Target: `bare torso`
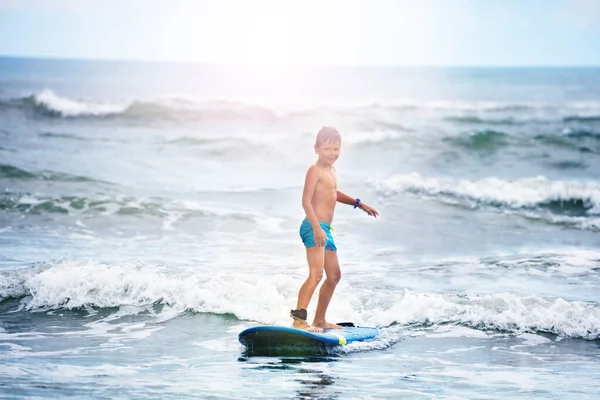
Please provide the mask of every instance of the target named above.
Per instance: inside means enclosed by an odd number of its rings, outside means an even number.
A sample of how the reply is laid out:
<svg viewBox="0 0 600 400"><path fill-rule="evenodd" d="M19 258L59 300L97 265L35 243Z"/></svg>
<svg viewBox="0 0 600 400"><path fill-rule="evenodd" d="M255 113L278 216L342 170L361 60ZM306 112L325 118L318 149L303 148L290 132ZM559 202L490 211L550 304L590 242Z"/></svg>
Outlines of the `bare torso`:
<svg viewBox="0 0 600 400"><path fill-rule="evenodd" d="M311 203L318 221L321 222L330 223L333 221L334 211L337 199L337 181L335 171L333 168L323 168L317 165L314 167L319 169L320 173L311 201Z"/></svg>

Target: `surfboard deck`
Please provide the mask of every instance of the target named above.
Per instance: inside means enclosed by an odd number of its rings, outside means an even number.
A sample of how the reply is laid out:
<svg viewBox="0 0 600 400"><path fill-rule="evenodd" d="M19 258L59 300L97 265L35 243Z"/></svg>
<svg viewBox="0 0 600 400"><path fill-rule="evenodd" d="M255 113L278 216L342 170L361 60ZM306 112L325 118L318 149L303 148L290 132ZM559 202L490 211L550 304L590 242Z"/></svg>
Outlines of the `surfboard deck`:
<svg viewBox="0 0 600 400"><path fill-rule="evenodd" d="M307 348L327 348L341 346L354 342L367 340L375 338L378 333L377 328L355 326L350 323L343 323L347 325L340 329L326 329L321 333L311 332L286 326L256 326L243 330L238 336L240 343L250 349L285 348L285 347L296 348L300 347Z"/></svg>

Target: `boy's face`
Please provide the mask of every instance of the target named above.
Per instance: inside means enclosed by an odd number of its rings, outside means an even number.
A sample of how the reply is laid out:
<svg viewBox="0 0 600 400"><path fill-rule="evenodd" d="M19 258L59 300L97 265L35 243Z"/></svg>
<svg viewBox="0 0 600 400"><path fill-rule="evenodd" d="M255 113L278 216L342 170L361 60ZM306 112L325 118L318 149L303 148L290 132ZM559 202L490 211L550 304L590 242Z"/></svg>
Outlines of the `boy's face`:
<svg viewBox="0 0 600 400"><path fill-rule="evenodd" d="M320 163L328 165L333 165L338 158L340 153L341 145L340 141L328 141L315 146L315 153L318 154Z"/></svg>

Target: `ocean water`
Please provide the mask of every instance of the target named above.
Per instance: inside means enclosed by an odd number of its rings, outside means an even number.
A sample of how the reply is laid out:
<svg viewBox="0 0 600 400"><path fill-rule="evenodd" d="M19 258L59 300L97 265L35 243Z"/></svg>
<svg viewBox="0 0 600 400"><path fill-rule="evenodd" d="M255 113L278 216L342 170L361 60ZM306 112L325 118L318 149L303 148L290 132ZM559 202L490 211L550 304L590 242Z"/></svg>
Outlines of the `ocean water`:
<svg viewBox="0 0 600 400"><path fill-rule="evenodd" d="M600 68L562 68L224 67L203 65L1 58L0 71L0 399L80 398L113 399L251 398L377 399L595 399L600 387ZM328 319L378 327L381 335L374 341L349 345L327 356L262 356L246 352L236 339L239 331L257 324L291 324L288 313L307 274L304 250L297 231L304 216L300 200L305 171L316 158L312 147L317 130L324 125L336 125L344 139L337 167L340 190L377 208L379 219L339 204L333 224L343 276L330 305ZM316 295L308 310L314 314Z"/></svg>

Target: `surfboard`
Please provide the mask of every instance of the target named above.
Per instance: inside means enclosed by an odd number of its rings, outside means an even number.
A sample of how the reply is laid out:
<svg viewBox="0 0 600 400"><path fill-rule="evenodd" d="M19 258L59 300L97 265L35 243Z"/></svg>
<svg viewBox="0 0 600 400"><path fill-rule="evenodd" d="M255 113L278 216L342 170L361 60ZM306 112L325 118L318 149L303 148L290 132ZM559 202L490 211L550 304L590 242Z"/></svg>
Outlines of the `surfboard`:
<svg viewBox="0 0 600 400"><path fill-rule="evenodd" d="M341 329L326 329L320 333L307 331L286 326L257 326L245 329L238 336L240 343L250 350L257 349L282 348L314 348L318 349L329 348L346 345L353 342L368 340L376 337L378 333L377 328L356 326L351 323L339 323L344 327Z"/></svg>

